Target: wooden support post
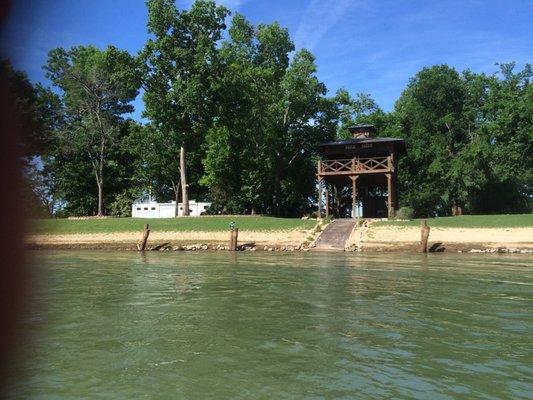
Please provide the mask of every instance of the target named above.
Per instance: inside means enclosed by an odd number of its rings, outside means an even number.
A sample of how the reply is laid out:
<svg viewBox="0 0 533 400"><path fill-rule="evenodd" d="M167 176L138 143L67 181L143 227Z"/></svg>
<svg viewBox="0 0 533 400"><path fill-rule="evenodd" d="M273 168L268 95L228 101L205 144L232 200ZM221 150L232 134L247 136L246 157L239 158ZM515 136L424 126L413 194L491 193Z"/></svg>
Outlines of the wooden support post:
<svg viewBox="0 0 533 400"><path fill-rule="evenodd" d="M388 214L388 218L390 219L394 217L393 196L393 192L392 194L393 188L392 181L392 177L390 173L386 173L387 181L387 200Z"/></svg>
<svg viewBox="0 0 533 400"><path fill-rule="evenodd" d="M325 217L328 218L329 218L329 191L327 186L326 184L325 197Z"/></svg>
<svg viewBox="0 0 533 400"><path fill-rule="evenodd" d="M420 251L424 253L427 253L427 247L430 230L430 228L427 224L427 220L424 219L421 224L421 238Z"/></svg>
<svg viewBox="0 0 533 400"><path fill-rule="evenodd" d="M319 175L318 180L318 217L319 219L322 218L322 188L323 180Z"/></svg>
<svg viewBox="0 0 533 400"><path fill-rule="evenodd" d="M398 192L397 175L395 172L393 175L393 182L392 180L393 188L393 200L394 216L396 216L396 213L398 209Z"/></svg>
<svg viewBox="0 0 533 400"><path fill-rule="evenodd" d="M230 230L230 243L229 250L231 251L235 251L237 250L238 242L238 228L234 228L233 230Z"/></svg>
<svg viewBox="0 0 533 400"><path fill-rule="evenodd" d="M352 218L356 218L357 202L357 186L356 184L358 176L349 176L352 181Z"/></svg>
<svg viewBox="0 0 533 400"><path fill-rule="evenodd" d="M146 247L146 246L150 231L148 223L144 225L143 236L141 241L137 246L139 251L144 251Z"/></svg>

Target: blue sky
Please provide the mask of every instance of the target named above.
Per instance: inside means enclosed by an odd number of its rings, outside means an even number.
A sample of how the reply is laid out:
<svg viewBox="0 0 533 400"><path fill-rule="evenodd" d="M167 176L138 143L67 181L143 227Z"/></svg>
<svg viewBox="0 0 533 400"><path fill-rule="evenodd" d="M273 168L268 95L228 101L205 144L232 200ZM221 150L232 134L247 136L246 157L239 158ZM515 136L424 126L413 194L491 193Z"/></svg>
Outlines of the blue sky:
<svg viewBox="0 0 533 400"><path fill-rule="evenodd" d="M358 0L219 0L232 10L242 12L252 23L268 23L275 21L288 28L297 48L307 47L315 54L318 66L318 75L332 93L340 87L346 88L353 94L360 92L370 93L383 109L389 111L412 76L424 66L446 63L460 70L469 68L475 71L491 73L496 71L495 63L516 61L520 69L526 62L533 63L533 0L448 0L444 1ZM25 70L33 81L44 81L43 65L49 49L60 46L67 47L83 44L93 44L102 48L111 44L135 53L142 48L147 36L145 26L147 14L144 0L14 0L10 16L2 27L0 48L4 56L8 55L16 67ZM139 117L143 102L139 99L135 103L136 109L135 116ZM193 0L177 0L178 7L188 7Z"/></svg>

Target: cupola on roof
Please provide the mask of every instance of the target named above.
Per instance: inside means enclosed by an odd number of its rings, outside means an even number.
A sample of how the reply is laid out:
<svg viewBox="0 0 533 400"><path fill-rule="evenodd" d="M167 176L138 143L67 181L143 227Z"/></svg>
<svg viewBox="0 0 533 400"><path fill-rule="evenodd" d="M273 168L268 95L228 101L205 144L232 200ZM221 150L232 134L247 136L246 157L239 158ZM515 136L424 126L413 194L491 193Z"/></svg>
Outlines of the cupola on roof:
<svg viewBox="0 0 533 400"><path fill-rule="evenodd" d="M353 138L364 138L373 137L376 131L376 129L374 125L370 124L359 124L349 127L348 126L348 131L351 133Z"/></svg>

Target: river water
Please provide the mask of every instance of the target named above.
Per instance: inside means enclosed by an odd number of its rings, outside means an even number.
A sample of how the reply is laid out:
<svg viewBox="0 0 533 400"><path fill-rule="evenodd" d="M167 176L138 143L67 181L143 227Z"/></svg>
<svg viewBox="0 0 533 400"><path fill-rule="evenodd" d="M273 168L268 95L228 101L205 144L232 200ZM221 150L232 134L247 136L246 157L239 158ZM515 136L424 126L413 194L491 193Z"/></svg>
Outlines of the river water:
<svg viewBox="0 0 533 400"><path fill-rule="evenodd" d="M37 261L32 309L24 324L31 338L11 386L10 398L67 398L280 399L284 398L437 399L533 399L533 257L524 255L399 254L174 252L142 254L131 252L64 251L35 253Z"/></svg>

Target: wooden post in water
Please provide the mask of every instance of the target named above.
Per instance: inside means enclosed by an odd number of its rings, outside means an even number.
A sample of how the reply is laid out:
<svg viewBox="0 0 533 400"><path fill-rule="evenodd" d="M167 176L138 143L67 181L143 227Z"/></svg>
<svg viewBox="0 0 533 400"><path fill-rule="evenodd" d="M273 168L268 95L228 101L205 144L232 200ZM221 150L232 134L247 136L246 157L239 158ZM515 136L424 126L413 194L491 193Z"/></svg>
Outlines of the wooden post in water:
<svg viewBox="0 0 533 400"><path fill-rule="evenodd" d="M421 252L426 253L427 253L427 247L430 230L430 228L427 224L427 220L424 219L421 224L421 242L420 244L421 248Z"/></svg>
<svg viewBox="0 0 533 400"><path fill-rule="evenodd" d="M139 251L144 251L146 246L150 231L148 223L144 225L143 236L141 241L137 246Z"/></svg>
<svg viewBox="0 0 533 400"><path fill-rule="evenodd" d="M229 250L231 251L235 251L237 250L238 240L238 228L234 228L233 230L230 230L230 243Z"/></svg>

